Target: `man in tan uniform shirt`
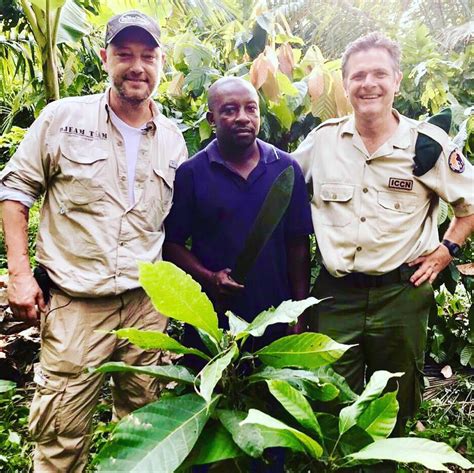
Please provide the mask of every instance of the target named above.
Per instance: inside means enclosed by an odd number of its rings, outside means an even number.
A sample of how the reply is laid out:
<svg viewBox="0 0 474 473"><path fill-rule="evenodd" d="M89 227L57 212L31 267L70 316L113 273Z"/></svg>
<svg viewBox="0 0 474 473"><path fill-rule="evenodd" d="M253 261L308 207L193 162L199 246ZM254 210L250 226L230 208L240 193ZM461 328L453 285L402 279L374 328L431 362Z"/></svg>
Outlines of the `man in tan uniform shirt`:
<svg viewBox="0 0 474 473"><path fill-rule="evenodd" d="M49 104L31 127L16 153L0 175L4 225L10 278L8 290L10 306L17 317L36 324L40 315L42 345L39 369L35 373L37 388L30 415L30 430L37 443L34 459L35 472L81 472L86 466L92 416L103 380L103 375L86 373L85 369L111 360L140 365L156 364L160 357L158 351L144 351L107 333L124 326L164 331L167 319L156 312L138 282L137 260L154 261L160 259L164 237L163 222L171 207L175 169L187 156L184 140L177 127L160 113L152 98L159 81L164 57L160 42L160 30L155 21L139 12L133 11L112 17L107 26L106 48L101 50L101 56L112 85L105 94L68 98ZM156 379L145 376L117 373L113 378L114 415L120 417L154 399L159 391ZM37 242L37 260L50 280L50 289L43 294L32 275L28 260L27 241L28 206L45 193Z"/></svg>
<svg viewBox="0 0 474 473"><path fill-rule="evenodd" d="M355 112L352 116L327 121L310 133L293 155L301 165L307 181L313 182L312 215L317 241L324 265L315 287L315 295L319 298L334 296L332 300L319 305L317 317L309 322L310 328L327 334L340 342L357 344L335 367L344 375L355 390L360 392L366 380L377 370L406 373L402 378L398 378L400 407L399 418L394 434L402 436L405 419L416 412L421 399L423 362L428 314L433 301L432 283L440 271L446 267L474 228L474 170L441 129L428 123L420 123L402 116L392 108L395 93L400 89L399 46L377 33L372 33L350 44L343 56L343 77L345 90ZM439 144L441 152L429 170L422 174L414 170L415 144L420 133ZM438 238L437 215L440 197L452 205L455 215L441 245Z"/></svg>

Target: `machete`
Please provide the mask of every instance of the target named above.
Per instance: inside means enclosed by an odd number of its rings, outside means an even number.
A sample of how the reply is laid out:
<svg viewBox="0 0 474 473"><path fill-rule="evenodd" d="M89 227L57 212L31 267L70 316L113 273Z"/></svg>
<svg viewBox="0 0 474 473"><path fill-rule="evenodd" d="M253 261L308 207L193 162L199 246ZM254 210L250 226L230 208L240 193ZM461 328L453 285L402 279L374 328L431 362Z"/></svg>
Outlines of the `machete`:
<svg viewBox="0 0 474 473"><path fill-rule="evenodd" d="M280 173L272 185L253 224L252 228L248 235L243 249L237 258L235 267L230 276L238 283L243 284L250 270L254 264L261 251L269 239L285 213L290 202L294 183L294 170L291 165Z"/></svg>

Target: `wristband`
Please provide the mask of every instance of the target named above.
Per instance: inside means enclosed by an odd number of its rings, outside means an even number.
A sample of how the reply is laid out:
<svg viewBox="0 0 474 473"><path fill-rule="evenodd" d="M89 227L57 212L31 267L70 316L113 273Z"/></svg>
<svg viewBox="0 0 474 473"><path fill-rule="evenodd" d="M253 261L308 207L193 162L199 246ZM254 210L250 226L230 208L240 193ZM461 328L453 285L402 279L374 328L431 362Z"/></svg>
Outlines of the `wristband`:
<svg viewBox="0 0 474 473"><path fill-rule="evenodd" d="M442 243L448 250L450 254L453 258L458 255L461 249L460 245L457 244L449 240L443 238Z"/></svg>

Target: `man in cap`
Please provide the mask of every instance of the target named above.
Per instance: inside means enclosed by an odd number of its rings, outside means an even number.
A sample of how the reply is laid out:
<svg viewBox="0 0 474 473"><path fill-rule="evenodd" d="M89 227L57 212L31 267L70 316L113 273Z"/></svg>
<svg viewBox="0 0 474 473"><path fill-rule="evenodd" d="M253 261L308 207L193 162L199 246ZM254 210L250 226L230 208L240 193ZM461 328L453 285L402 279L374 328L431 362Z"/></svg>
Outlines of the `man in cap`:
<svg viewBox="0 0 474 473"><path fill-rule="evenodd" d="M306 179L313 182L312 212L316 238L324 265L314 287L317 298L334 297L317 306L318 317L310 322L314 330L327 334L341 343L356 344L335 366L357 392L362 390L365 381L377 370L405 373L391 382L393 391L398 383L399 421L392 434L402 436L406 419L415 413L421 400L423 381L423 367L428 315L434 301L431 283L452 260L474 228L473 169L443 130L427 122L421 123L403 116L392 108L395 95L399 89L402 76L399 65L400 51L397 44L378 33L372 33L350 44L343 55L342 71L345 90L354 110L354 115L327 121L310 133L294 154L303 169ZM455 215L441 244L438 237L437 214L440 197L451 204Z"/></svg>
<svg viewBox="0 0 474 473"><path fill-rule="evenodd" d="M164 237L163 223L172 203L175 170L187 154L184 140L177 127L160 113L152 98L160 79L164 57L160 42L160 29L155 21L137 10L112 17L107 26L106 46L100 53L111 87L103 94L63 99L48 105L31 127L17 151L0 175L4 227L10 277L8 291L10 306L15 316L33 324L40 323L42 343L40 362L35 374L37 389L31 408L30 430L37 443L34 458L35 472L82 471L86 465L92 416L103 381L103 374L85 372L86 368L110 361L120 361L137 365L157 364L160 358L159 352L142 350L107 333L123 327L165 331L167 319L155 311L138 282L137 260L155 261L160 259ZM158 392L156 379L140 375L115 373L113 379L114 416L119 418L154 399ZM38 280L42 281L42 290L32 274L28 259L27 242L28 209L42 193L44 197L37 241Z"/></svg>

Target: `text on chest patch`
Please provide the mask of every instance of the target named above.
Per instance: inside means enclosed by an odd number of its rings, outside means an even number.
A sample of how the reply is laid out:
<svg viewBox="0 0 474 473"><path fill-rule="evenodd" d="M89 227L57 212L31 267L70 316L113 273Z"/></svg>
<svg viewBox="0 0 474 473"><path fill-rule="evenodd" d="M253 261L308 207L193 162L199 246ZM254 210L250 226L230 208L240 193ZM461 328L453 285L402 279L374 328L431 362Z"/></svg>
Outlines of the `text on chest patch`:
<svg viewBox="0 0 474 473"><path fill-rule="evenodd" d="M413 189L413 180L407 179L395 178L391 177L389 181L388 187L391 188L396 189L405 190L409 191Z"/></svg>

